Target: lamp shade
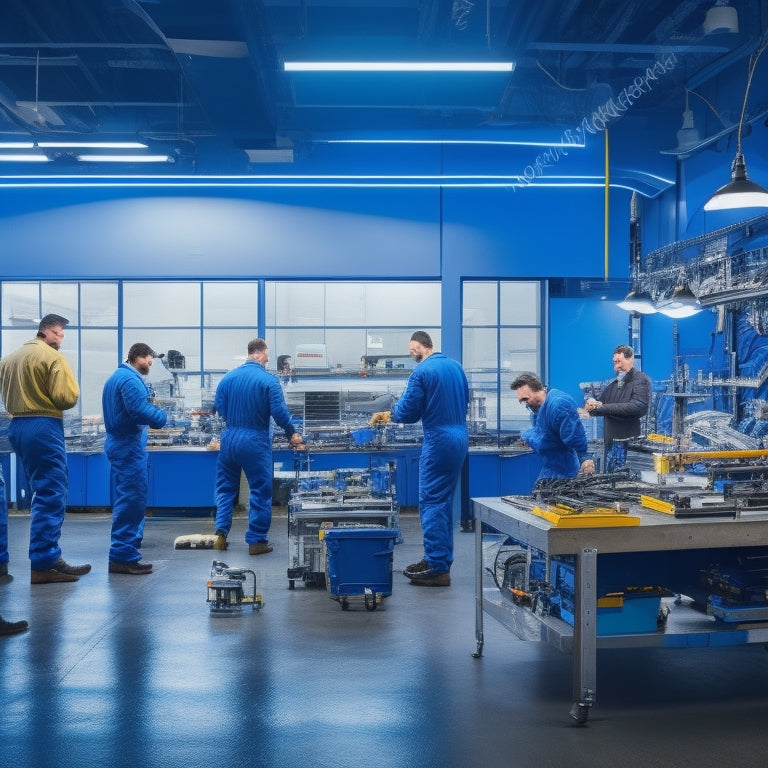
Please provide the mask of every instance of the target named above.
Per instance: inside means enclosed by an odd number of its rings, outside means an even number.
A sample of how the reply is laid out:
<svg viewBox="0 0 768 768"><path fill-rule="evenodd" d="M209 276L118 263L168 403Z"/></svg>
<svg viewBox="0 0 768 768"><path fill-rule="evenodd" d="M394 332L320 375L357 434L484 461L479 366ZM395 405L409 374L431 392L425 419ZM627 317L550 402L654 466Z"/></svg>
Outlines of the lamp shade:
<svg viewBox="0 0 768 768"><path fill-rule="evenodd" d="M706 211L753 207L768 207L768 192L762 187L747 178L746 168L743 153L737 152L732 168L732 177L730 182L716 191L703 207Z"/></svg>
<svg viewBox="0 0 768 768"><path fill-rule="evenodd" d="M670 299L658 305L657 311L669 317L676 318L683 318L691 316L700 312L702 308L699 301L690 289L686 286L682 285L675 288Z"/></svg>
<svg viewBox="0 0 768 768"><path fill-rule="evenodd" d="M633 288L627 295L623 301L618 302L617 306L621 309L630 312L635 312L641 314L652 314L657 312L651 296L646 292L642 290Z"/></svg>

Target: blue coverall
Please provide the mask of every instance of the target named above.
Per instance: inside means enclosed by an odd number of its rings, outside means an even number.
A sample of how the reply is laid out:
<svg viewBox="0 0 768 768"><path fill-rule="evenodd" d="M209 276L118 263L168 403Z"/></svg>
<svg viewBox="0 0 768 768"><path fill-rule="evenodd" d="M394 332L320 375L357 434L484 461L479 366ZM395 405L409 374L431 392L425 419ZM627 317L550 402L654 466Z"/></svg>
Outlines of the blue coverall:
<svg viewBox="0 0 768 768"><path fill-rule="evenodd" d="M151 402L149 391L139 371L129 364L123 362L106 382L102 394L102 406L106 431L105 452L110 462L112 502L112 524L109 560L116 562L136 562L140 560L148 489L146 439L148 426L159 428L165 425L167 417L165 412Z"/></svg>
<svg viewBox="0 0 768 768"><path fill-rule="evenodd" d="M215 530L228 534L231 527L234 505L239 491L241 468L250 487L248 527L244 539L249 544L266 542L272 515L272 488L273 468L270 417L282 428L289 439L296 432L278 378L254 360L247 360L244 364L226 374L217 387L215 398L215 409L227 425L222 435L217 469Z"/></svg>
<svg viewBox="0 0 768 768"><path fill-rule="evenodd" d="M449 572L453 559L453 524L452 503L455 489L468 449L468 433L466 418L469 396L468 382L460 364L439 352L434 352L418 364L410 376L404 392L391 410L391 420L395 422L414 423L421 419L423 428L423 442L419 464L419 512L422 528L425 559L434 573Z"/></svg>
<svg viewBox="0 0 768 768"><path fill-rule="evenodd" d="M2 471L0 471L0 564L9 563L8 542L8 513L5 482Z"/></svg>
<svg viewBox="0 0 768 768"><path fill-rule="evenodd" d="M521 438L542 458L542 467L537 479L552 478L569 478L577 475L583 461L588 458L588 443L585 431L580 419L576 402L566 393L556 389L550 389L538 411L532 414L533 427L522 433Z"/></svg>

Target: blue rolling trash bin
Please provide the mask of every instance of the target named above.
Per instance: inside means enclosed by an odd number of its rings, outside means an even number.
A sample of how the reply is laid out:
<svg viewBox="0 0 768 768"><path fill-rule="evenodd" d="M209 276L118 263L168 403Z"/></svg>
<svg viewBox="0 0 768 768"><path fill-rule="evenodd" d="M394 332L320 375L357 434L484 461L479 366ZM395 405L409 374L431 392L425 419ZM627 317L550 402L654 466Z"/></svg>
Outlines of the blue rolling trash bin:
<svg viewBox="0 0 768 768"><path fill-rule="evenodd" d="M326 554L326 586L332 597L339 601L343 610L349 609L349 597L362 597L366 609L372 611L376 609L384 597L392 594L393 554L394 546L400 534L399 529L383 528L351 528L337 527L326 531L323 538Z"/></svg>

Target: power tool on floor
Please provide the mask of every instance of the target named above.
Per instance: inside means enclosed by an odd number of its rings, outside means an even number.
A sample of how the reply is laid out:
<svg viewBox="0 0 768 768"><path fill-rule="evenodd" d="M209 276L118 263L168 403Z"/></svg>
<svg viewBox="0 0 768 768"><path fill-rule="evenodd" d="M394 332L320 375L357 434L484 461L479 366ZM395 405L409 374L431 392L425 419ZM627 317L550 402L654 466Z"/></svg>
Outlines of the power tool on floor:
<svg viewBox="0 0 768 768"><path fill-rule="evenodd" d="M254 571L242 568L233 568L218 560L213 560L210 576L207 582L207 601L210 605L210 612L212 617L228 617L242 615L243 606L250 605L253 611L259 611L263 606L262 596L256 593L256 575ZM249 573L252 581L253 591L251 595L245 594L244 585Z"/></svg>

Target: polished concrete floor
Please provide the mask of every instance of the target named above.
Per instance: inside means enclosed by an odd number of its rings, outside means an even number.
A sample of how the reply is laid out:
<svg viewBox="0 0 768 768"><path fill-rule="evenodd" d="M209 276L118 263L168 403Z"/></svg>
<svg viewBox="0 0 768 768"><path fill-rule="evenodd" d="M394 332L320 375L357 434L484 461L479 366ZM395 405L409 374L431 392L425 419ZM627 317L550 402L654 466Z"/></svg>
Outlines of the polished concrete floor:
<svg viewBox="0 0 768 768"><path fill-rule="evenodd" d="M28 515L10 516L11 578L0 579L0 613L8 620L29 619L28 632L0 639L0 765L5 768L58 766L128 768L134 766L309 768L492 768L762 766L768 746L768 653L762 648L604 650L599 652L597 701L585 726L570 720L572 658L542 644L521 641L486 616L484 657L475 660L474 535L457 531L453 584L448 588L413 587L396 571L391 594L375 612L354 604L347 612L321 588L287 587L287 520L275 517L271 538L275 552L250 559L242 539L244 520L235 520L229 552L173 549L177 535L212 532L210 519L149 518L142 551L156 566L151 576L109 575L106 569L110 519L85 513L67 516L61 541L66 559L72 563L90 561L94 570L75 584L29 585ZM257 571L265 608L234 618L211 618L204 587L214 557ZM403 543L395 547L395 570L421 558L419 519L402 516Z"/></svg>

